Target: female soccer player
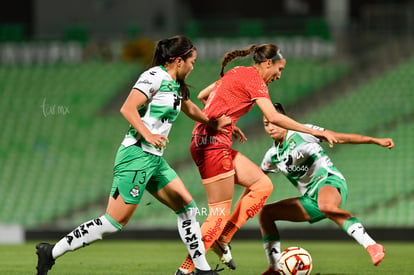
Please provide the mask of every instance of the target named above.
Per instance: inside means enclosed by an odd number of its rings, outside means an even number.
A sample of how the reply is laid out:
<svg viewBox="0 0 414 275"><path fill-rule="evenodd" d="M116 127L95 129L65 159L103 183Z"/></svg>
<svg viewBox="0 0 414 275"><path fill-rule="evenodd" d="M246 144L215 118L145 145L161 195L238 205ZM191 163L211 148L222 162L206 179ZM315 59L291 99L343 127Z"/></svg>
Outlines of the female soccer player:
<svg viewBox="0 0 414 275"><path fill-rule="evenodd" d="M311 135L281 128L264 117L263 121L265 130L274 141L274 145L267 151L261 164L262 170L266 173L280 171L296 186L302 195L302 197L290 198L265 205L259 214L259 218L265 251L270 267L262 274L279 274L277 264L281 252L279 232L274 221L281 220L286 220L294 222L301 222L306 221L313 223L327 218L333 221L352 237L361 245L365 247L371 258L374 265L378 265L385 256L385 250L383 246L375 242L368 234L360 222L350 213L342 209L346 201L348 193L344 176L333 164L320 145L321 140ZM377 138L355 134L340 133L324 130L334 136L338 143L369 144L375 144L391 149L394 145L392 138ZM281 104L275 103L275 109L282 114L286 114ZM317 129L322 129L313 125L308 126Z"/></svg>
<svg viewBox="0 0 414 275"><path fill-rule="evenodd" d="M114 178L106 213L99 217L86 222L73 230L55 244L41 243L36 245L38 257L37 274L42 275L47 274L57 259L68 251L76 250L102 238L106 234L118 232L127 224L138 205L145 190L149 191L154 197L177 213L179 234L195 264L196 270L195 274L218 274L210 268L205 257L205 250L201 237L200 228L195 216L196 205L191 195L175 172L162 157L166 145L169 141L167 137L171 128L181 109L190 118L211 127L211 131L225 131L224 126L231 124L231 119L227 117L216 118L205 115L189 98L189 91L184 81L193 69L193 65L196 60L197 52L191 41L183 36L177 36L158 41L153 58L152 67L146 71L140 76L120 110L122 114L131 125L117 153L114 166Z"/></svg>
<svg viewBox="0 0 414 275"><path fill-rule="evenodd" d="M200 123L195 124L191 146L192 156L199 170L206 192L209 208L209 215L202 225L201 230L205 247L208 250L221 234L226 223L225 235L230 236L250 218L256 215L265 203L273 188L271 180L263 173L259 167L243 155L231 148L234 126L240 117L249 112L256 103L265 116L273 123L285 128L311 134L328 141L331 145L335 141L329 133L305 126L277 112L274 108L269 96L267 85L280 78L286 62L277 46L268 43L260 46L254 45L244 50L236 50L225 54L222 61L221 78L206 93L204 98L208 98L203 112L208 116L216 117L223 115L229 116L234 121L226 133L219 133L211 130ZM246 56L253 53L254 66L235 67L224 74L224 68L229 62L238 57ZM242 198L236 206L229 223L230 211L234 190L235 183L248 188L250 194ZM189 274L193 269L193 263L189 254L176 274ZM221 245L227 256L229 252L224 238ZM224 261L232 269L231 261Z"/></svg>

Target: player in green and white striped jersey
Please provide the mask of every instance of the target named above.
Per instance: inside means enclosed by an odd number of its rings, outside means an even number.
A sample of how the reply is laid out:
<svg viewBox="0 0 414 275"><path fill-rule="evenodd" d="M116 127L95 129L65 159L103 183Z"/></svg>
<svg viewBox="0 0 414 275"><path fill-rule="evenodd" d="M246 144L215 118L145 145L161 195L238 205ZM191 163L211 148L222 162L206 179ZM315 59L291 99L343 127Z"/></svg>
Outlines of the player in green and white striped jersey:
<svg viewBox="0 0 414 275"><path fill-rule="evenodd" d="M374 264L378 265L385 256L383 246L377 243L368 235L360 222L348 211L341 209L345 204L348 193L345 179L341 172L335 167L320 145L320 140L312 135L284 129L272 124L264 117L264 129L274 141L274 145L266 152L261 164L262 170L267 173L282 172L299 191L303 195L300 197L290 198L265 205L260 213L259 218L265 251L270 267L262 274L279 274L277 264L281 252L280 245L280 236L275 221L284 220L295 222L307 221L313 223L328 218L332 220L359 243L366 248ZM355 134L340 133L329 131L338 143L375 144L392 149L394 145L391 138L377 138ZM286 114L281 104L276 103L275 107L278 112ZM322 130L320 127L308 124L308 127L316 128Z"/></svg>

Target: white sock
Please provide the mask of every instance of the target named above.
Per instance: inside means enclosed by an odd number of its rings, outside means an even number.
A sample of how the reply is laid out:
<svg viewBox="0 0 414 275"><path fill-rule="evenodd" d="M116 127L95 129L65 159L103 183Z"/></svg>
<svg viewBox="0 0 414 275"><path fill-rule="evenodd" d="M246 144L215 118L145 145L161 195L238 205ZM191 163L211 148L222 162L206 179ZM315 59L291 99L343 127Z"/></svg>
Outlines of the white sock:
<svg viewBox="0 0 414 275"><path fill-rule="evenodd" d="M199 270L211 270L205 256L205 249L203 241L199 224L195 219L196 213L195 208L191 208L186 211L181 213L177 213L177 218L178 228L179 234L183 242L186 246L189 253L193 261L195 268Z"/></svg>
<svg viewBox="0 0 414 275"><path fill-rule="evenodd" d="M274 268L276 270L278 270L278 265L277 263L279 259L281 254L280 247L280 241L267 241L263 243L263 245L265 252L269 265L270 266Z"/></svg>
<svg viewBox="0 0 414 275"><path fill-rule="evenodd" d="M354 238L360 245L364 246L365 249L368 246L376 243L366 232L364 228L361 223L355 223L351 225L347 230L348 235Z"/></svg>
<svg viewBox="0 0 414 275"><path fill-rule="evenodd" d="M58 258L67 252L72 251L90 244L97 240L101 240L104 234L114 233L122 229L122 226L120 225L107 214L95 219L91 220L82 224L64 237L56 243L52 251L52 255L54 259ZM114 226L108 219L112 220L113 223L116 223L117 227Z"/></svg>

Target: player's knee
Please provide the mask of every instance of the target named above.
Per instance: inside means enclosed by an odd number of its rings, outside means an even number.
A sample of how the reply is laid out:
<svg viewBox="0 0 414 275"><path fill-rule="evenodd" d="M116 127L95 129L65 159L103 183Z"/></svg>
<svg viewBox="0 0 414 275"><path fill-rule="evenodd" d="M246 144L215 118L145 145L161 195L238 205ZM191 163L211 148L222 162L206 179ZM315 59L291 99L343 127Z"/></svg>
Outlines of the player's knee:
<svg viewBox="0 0 414 275"><path fill-rule="evenodd" d="M258 181L252 185L249 189L252 191L262 192L266 194L268 196L272 193L273 189L273 185L271 180L270 179L267 175L265 175Z"/></svg>
<svg viewBox="0 0 414 275"><path fill-rule="evenodd" d="M199 212L199 210L194 200L191 201L191 202L187 204L183 207L175 211L175 212L180 218L181 216L185 219L194 219Z"/></svg>
<svg viewBox="0 0 414 275"><path fill-rule="evenodd" d="M266 192L270 195L272 193L273 189L273 184L270 178L266 175L264 180L265 184L263 186L264 190L266 190Z"/></svg>
<svg viewBox="0 0 414 275"><path fill-rule="evenodd" d="M325 217L330 218L338 214L339 210L339 208L333 205L329 204L319 204L318 206L320 211Z"/></svg>

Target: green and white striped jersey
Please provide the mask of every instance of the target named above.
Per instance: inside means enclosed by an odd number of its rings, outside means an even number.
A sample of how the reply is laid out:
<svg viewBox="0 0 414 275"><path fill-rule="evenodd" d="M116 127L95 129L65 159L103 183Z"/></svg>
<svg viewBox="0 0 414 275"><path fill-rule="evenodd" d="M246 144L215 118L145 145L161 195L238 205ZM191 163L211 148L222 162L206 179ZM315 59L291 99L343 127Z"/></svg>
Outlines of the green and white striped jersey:
<svg viewBox="0 0 414 275"><path fill-rule="evenodd" d="M140 115L145 126L154 134L159 134L167 136L171 130L172 124L178 116L181 109L181 101L182 97L179 94L179 89L180 85L169 75L163 66L156 66L142 73L133 88L141 92L148 98L147 102L138 109ZM131 125L122 143L126 147L133 145L139 140L144 151L155 155L162 156L164 149L157 149L145 141L145 140Z"/></svg>
<svg viewBox="0 0 414 275"><path fill-rule="evenodd" d="M274 144L266 153L261 164L261 169L266 172L274 172L281 171L300 192L302 195L318 182L328 176L328 173L335 175L345 180L344 177L338 169L334 167L330 159L326 154L324 150L320 145L320 140L312 135L294 131L288 130L285 138L282 144ZM322 130L324 129L307 123L306 126L316 129ZM313 194L312 189L308 191Z"/></svg>

